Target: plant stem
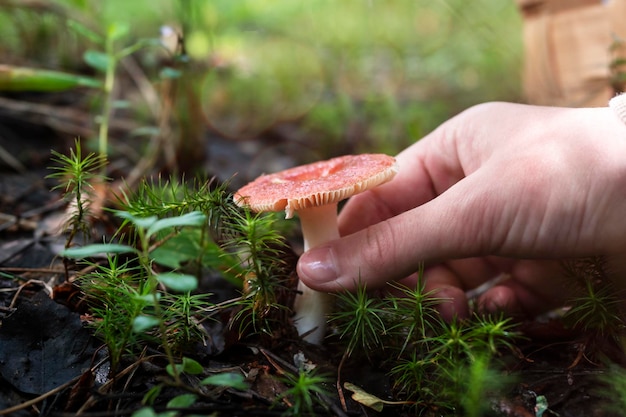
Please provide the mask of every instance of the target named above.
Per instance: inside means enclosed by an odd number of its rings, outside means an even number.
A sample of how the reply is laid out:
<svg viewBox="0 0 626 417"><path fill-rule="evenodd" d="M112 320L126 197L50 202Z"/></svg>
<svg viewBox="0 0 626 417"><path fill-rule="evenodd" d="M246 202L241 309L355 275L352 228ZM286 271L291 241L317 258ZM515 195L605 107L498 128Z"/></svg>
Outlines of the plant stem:
<svg viewBox="0 0 626 417"><path fill-rule="evenodd" d="M108 153L108 133L111 117L113 98L113 93L117 60L114 51L114 41L112 36L108 36L106 40L105 50L108 58L104 84L103 88L104 98L98 136L98 146L100 158L106 158ZM107 168L103 165L102 169L103 171Z"/></svg>
<svg viewBox="0 0 626 417"><path fill-rule="evenodd" d="M175 362L173 353L170 345L167 339L167 328L164 321L163 314L158 296L158 283L152 271L149 253L150 247L148 238L144 229L139 227L139 235L141 246L141 250L139 254L139 261L146 273L146 282L148 291L151 293L153 302L154 314L158 321L159 331L162 345L169 363L171 367L175 382L178 386L182 385L179 372Z"/></svg>

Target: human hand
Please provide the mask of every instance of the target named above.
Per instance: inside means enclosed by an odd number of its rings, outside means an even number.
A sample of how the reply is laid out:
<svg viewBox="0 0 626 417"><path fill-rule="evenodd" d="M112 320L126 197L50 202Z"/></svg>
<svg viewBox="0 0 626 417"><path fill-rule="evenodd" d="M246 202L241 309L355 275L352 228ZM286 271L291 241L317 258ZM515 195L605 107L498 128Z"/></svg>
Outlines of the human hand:
<svg viewBox="0 0 626 417"><path fill-rule="evenodd" d="M298 274L308 287L329 292L355 288L357 282L364 282L369 289L380 288L389 280L413 279L421 261L426 262L426 290L438 290L437 296L451 300L442 309L445 316L466 315L468 310L465 292L503 273L511 278L483 293L478 302L486 310L504 309L510 312L533 315L563 303L568 292L563 290L562 271L558 261L569 258L606 255L611 269L621 268L626 256L626 127L608 108L586 109L551 108L502 103L488 103L473 107L448 121L433 132L398 155L399 173L391 182L351 198L339 215L342 238L309 250L298 261Z"/></svg>

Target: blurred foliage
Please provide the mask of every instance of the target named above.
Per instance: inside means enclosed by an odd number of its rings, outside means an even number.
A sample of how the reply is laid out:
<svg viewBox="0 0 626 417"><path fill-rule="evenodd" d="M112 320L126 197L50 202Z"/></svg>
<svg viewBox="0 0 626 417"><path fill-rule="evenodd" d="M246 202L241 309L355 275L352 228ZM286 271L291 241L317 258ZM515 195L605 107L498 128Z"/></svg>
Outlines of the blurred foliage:
<svg viewBox="0 0 626 417"><path fill-rule="evenodd" d="M451 115L475 103L496 99L516 99L518 95L520 52L520 21L512 1L486 0L467 2L457 0L423 1L406 0L382 1L349 0L340 2L329 0L298 1L220 0L209 2L189 0L183 3L189 24L187 41L189 55L198 59L209 56L231 72L227 75L232 83L221 81L222 91L211 83L205 96L208 115L217 115L223 123L227 111L232 118L240 118L239 125L228 127L241 134L254 122L258 131L262 126L303 116L304 124L327 157L334 147L336 153L373 150L394 153L425 134ZM247 90L258 94L240 94Z"/></svg>
<svg viewBox="0 0 626 417"><path fill-rule="evenodd" d="M196 116L188 110L178 118L185 124L203 124L226 138L253 139L277 126L295 123L304 135L305 147L316 153L316 158L351 152L377 151L395 153L421 137L447 118L476 103L493 100L519 100L521 49L521 22L513 0L428 0L209 0L0 0L0 55L6 63L73 72L85 68L81 55L90 47L66 22L76 20L102 33L110 24L130 24L130 42L163 34L181 38L180 42L170 39L170 57L184 57L171 66L182 74L185 86L176 90L183 108L196 110ZM158 53L144 54L140 61L154 77L166 54L164 49ZM182 131L198 131L183 125Z"/></svg>
<svg viewBox="0 0 626 417"><path fill-rule="evenodd" d="M95 79L87 77L73 75L69 73L46 70L37 70L30 68L13 67L0 64L0 91L31 91L34 89L38 91L61 91L81 86L83 87L102 88L102 83Z"/></svg>

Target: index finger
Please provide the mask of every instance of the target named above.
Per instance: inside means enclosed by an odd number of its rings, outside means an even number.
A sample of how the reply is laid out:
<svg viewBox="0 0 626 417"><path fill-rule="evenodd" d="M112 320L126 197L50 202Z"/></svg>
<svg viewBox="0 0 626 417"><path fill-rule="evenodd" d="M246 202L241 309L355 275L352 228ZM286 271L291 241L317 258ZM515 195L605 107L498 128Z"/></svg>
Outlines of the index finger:
<svg viewBox="0 0 626 417"><path fill-rule="evenodd" d="M425 138L406 149L396 157L399 169L397 174L392 181L352 197L343 208L339 216L340 235L348 235L412 209L431 200L464 177L463 169L456 157L457 153L453 148L452 140L446 140L446 135L438 135L436 141L434 136Z"/></svg>

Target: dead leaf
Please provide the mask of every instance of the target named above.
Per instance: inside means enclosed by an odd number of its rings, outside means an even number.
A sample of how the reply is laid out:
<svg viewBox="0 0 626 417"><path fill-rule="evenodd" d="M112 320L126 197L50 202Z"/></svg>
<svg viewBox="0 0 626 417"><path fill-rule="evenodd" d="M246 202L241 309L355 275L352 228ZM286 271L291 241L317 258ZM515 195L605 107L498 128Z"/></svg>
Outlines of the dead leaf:
<svg viewBox="0 0 626 417"><path fill-rule="evenodd" d="M352 392L353 392L352 397L353 400L374 410L380 413L383 409L384 405L399 405L410 404L410 401L389 401L381 399L365 391L361 388L349 382L344 382L344 388Z"/></svg>

